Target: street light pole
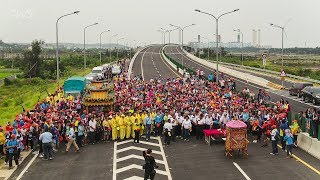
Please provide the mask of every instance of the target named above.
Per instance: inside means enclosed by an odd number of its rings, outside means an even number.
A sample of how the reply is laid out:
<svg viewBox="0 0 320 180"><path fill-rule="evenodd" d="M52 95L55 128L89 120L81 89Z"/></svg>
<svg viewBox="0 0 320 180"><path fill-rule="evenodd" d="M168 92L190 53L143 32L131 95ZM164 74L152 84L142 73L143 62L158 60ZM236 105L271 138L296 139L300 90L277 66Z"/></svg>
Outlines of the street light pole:
<svg viewBox="0 0 320 180"><path fill-rule="evenodd" d="M269 24L274 27L279 28L282 30L282 56L281 54L282 60L282 69L284 65L283 59L284 57L284 32L285 26L282 26L276 25L272 23Z"/></svg>
<svg viewBox="0 0 320 180"><path fill-rule="evenodd" d="M86 69L86 30L87 28L98 24L99 23L95 23L90 25L89 25L84 28L84 69Z"/></svg>
<svg viewBox="0 0 320 180"><path fill-rule="evenodd" d="M244 66L243 61L244 57L243 59L243 33L244 32L240 31L240 29L236 29L233 31L240 33L242 37L240 38L242 39L241 42L241 58L242 68Z"/></svg>
<svg viewBox="0 0 320 180"><path fill-rule="evenodd" d="M108 63L111 63L111 57L112 53L111 52L111 48L112 38L118 36L118 34L114 34L114 35L110 37L109 47L110 46L109 52L109 56L110 62Z"/></svg>
<svg viewBox="0 0 320 180"><path fill-rule="evenodd" d="M110 30L107 30L100 33L100 67L102 63L102 46L101 37L103 33L110 32Z"/></svg>
<svg viewBox="0 0 320 180"><path fill-rule="evenodd" d="M121 40L125 38L120 38L118 39L117 40L117 49L116 47L117 51L116 54L117 52L117 61L118 59L118 52L119 40Z"/></svg>
<svg viewBox="0 0 320 180"><path fill-rule="evenodd" d="M177 27L175 28L180 29L182 38L182 51L184 47L184 29L195 25L196 24L192 24L182 27L176 25L170 24L170 26ZM182 56L182 67L184 71L184 67L183 54L181 54Z"/></svg>
<svg viewBox="0 0 320 180"><path fill-rule="evenodd" d="M131 41L129 46L130 50L130 52L128 53L130 53L129 57L131 60L133 45L134 47L133 43L137 41L136 40L132 40L134 41Z"/></svg>
<svg viewBox="0 0 320 180"><path fill-rule="evenodd" d="M208 51L207 55L208 57L207 56L209 62L210 52L210 39L205 37L199 37L207 40L208 40Z"/></svg>
<svg viewBox="0 0 320 180"><path fill-rule="evenodd" d="M238 9L236 9L232 11L228 12L222 14L217 17L209 13L201 11L202 10L195 9L196 12L202 13L213 17L216 21L216 81L218 84L219 80L219 72L218 68L219 66L218 67L219 61L218 52L219 44L218 27L219 20L222 16L235 12L240 10Z"/></svg>
<svg viewBox="0 0 320 180"><path fill-rule="evenodd" d="M71 15L76 14L77 14L81 11L75 11L75 12L67 14L64 15L59 17L56 22L56 62L57 70L56 70L57 72L56 79L58 83L60 77L59 72L59 48L58 33L58 23L61 18Z"/></svg>
<svg viewBox="0 0 320 180"><path fill-rule="evenodd" d="M162 43L164 46L165 42L165 33L166 31L161 29L157 31L160 32L161 32L162 36Z"/></svg>
<svg viewBox="0 0 320 180"><path fill-rule="evenodd" d="M180 28L174 28L176 29L166 30L167 33L168 31L169 37L169 44L171 44L171 32L179 29Z"/></svg>

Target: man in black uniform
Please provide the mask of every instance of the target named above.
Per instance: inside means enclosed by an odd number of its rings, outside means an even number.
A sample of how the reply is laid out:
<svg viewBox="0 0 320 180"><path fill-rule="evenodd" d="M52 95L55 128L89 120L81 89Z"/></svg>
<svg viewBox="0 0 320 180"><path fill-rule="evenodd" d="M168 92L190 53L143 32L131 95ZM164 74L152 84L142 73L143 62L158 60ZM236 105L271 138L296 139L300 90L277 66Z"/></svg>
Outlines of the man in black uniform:
<svg viewBox="0 0 320 180"><path fill-rule="evenodd" d="M152 180L154 179L156 173L155 168L159 168L158 167L156 164L154 157L151 155L152 151L151 149L146 150L148 151L143 151L143 156L145 159L145 165L143 165L143 169L145 169L144 180L147 180L149 178Z"/></svg>

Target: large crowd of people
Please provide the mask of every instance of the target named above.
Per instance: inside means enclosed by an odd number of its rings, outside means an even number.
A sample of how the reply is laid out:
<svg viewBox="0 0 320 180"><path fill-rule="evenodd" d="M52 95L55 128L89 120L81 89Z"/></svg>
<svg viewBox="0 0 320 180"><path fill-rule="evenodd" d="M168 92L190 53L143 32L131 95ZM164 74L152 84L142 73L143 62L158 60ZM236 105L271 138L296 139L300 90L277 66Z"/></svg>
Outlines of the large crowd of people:
<svg viewBox="0 0 320 180"><path fill-rule="evenodd" d="M137 76L128 81L125 72L114 80L115 105L112 111L104 111L98 108L94 110L88 111L82 106L81 96L75 97L63 94L62 89L49 96L29 111L19 114L12 123L8 122L5 128L0 127L0 139L1 155L5 157L5 161L12 168L12 160L18 165L21 151L26 150L39 151L39 156L46 160L52 160L54 151L63 150L66 154L73 145L76 152L80 152L83 145L98 143L102 141L112 141L128 139L134 139L134 143L139 143L140 136L144 135L147 141L152 136L164 136L164 143L168 145L179 138L188 142L192 133L198 141L204 137L203 130L213 128L224 128L227 122L233 120L242 120L248 125L248 133L252 134L254 143L260 142L263 147L268 146L268 140L272 142L272 154L278 154L277 143L281 142L283 149L288 149L288 157L290 157L292 148L296 143L300 123L296 121L289 127L287 123L290 110L290 105L282 100L276 102L273 107L268 106L270 98L267 92L261 89L257 95L251 92L247 87L242 90L237 90L235 81L231 78L224 77L219 84L215 84L214 77L211 73L209 79L202 76L193 75L185 79L176 78L168 79L152 79L147 83Z"/></svg>

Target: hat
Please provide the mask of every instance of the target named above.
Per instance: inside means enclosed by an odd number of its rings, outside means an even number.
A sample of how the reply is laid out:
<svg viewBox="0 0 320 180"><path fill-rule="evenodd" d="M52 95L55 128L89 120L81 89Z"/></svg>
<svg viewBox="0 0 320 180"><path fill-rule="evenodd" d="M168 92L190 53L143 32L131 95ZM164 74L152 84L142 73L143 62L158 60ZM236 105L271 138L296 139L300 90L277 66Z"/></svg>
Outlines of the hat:
<svg viewBox="0 0 320 180"><path fill-rule="evenodd" d="M11 138L15 139L16 135L15 137L15 134L11 134L10 138L11 136Z"/></svg>
<svg viewBox="0 0 320 180"><path fill-rule="evenodd" d="M272 129L276 129L277 128L275 124L274 126L273 124Z"/></svg>

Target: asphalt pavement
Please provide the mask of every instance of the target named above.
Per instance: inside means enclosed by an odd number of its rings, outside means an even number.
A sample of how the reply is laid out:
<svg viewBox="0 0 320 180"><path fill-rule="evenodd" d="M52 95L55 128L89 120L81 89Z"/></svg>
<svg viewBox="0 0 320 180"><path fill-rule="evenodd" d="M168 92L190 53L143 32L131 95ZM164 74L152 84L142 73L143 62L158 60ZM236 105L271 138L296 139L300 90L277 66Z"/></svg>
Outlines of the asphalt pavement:
<svg viewBox="0 0 320 180"><path fill-rule="evenodd" d="M137 56L134 62L132 70L133 74L133 76L143 76L144 80L148 82L151 78L152 79L158 78L166 80L166 79L175 77L180 76L166 63L161 54L161 50L162 46L160 45L156 45L154 46L148 47L142 50Z"/></svg>

